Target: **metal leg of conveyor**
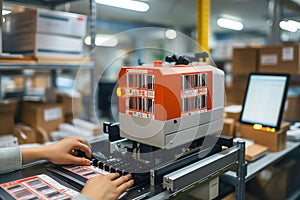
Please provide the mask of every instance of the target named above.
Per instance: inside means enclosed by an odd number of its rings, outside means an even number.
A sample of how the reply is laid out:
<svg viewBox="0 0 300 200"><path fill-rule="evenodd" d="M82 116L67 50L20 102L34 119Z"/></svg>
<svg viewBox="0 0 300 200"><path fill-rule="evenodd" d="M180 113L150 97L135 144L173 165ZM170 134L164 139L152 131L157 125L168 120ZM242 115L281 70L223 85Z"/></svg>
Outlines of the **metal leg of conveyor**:
<svg viewBox="0 0 300 200"><path fill-rule="evenodd" d="M245 160L245 142L243 141L238 141L238 143L237 144L240 150L239 149L238 161L237 172L236 170L237 179L235 183L235 199L238 200L244 200L245 198L245 179L247 171L247 164Z"/></svg>

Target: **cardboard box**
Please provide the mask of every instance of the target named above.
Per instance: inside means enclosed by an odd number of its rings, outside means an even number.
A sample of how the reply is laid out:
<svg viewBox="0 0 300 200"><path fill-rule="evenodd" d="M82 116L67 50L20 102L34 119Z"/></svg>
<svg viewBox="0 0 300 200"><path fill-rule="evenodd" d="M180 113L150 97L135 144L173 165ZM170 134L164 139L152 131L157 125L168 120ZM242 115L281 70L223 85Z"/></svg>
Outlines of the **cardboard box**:
<svg viewBox="0 0 300 200"><path fill-rule="evenodd" d="M44 88L48 87L49 83L49 77L45 76L36 76L32 77L28 77L26 81L28 81L25 83L28 88ZM24 86L24 77L19 76L15 76L17 77L14 77L14 83L16 88L23 88Z"/></svg>
<svg viewBox="0 0 300 200"><path fill-rule="evenodd" d="M255 143L247 147L246 148L245 153L245 157L246 161L247 161L251 162L256 160L263 156L267 153L268 147L262 145L256 144Z"/></svg>
<svg viewBox="0 0 300 200"><path fill-rule="evenodd" d="M32 56L42 58L82 58L83 56L82 51L83 53L83 38L78 38L70 37L59 35L54 35L43 33L31 33L23 33L5 34L3 41L3 52L13 53L24 54L28 56Z"/></svg>
<svg viewBox="0 0 300 200"><path fill-rule="evenodd" d="M14 79L14 84L16 88L23 88L24 86L24 77L22 76L15 76Z"/></svg>
<svg viewBox="0 0 300 200"><path fill-rule="evenodd" d="M0 135L12 135L14 131L14 117L16 106L15 104L8 103L6 104L0 104Z"/></svg>
<svg viewBox="0 0 300 200"><path fill-rule="evenodd" d="M252 72L256 72L258 68L259 48L249 47L247 48L234 48L233 52L232 63L232 71L231 73L235 75L247 75Z"/></svg>
<svg viewBox="0 0 300 200"><path fill-rule="evenodd" d="M198 188L195 189L189 193L188 197L185 198L189 199L189 197L192 199L200 199L211 200L217 198L219 194L219 177L218 177L212 180L207 183L206 183Z"/></svg>
<svg viewBox="0 0 300 200"><path fill-rule="evenodd" d="M67 94L57 94L56 98L57 102L57 103L61 103L64 109L64 113L67 115L73 114L77 114L81 112L82 112L82 100L81 96L71 96Z"/></svg>
<svg viewBox="0 0 300 200"><path fill-rule="evenodd" d="M72 114L65 114L64 116L66 124L67 123L72 124L73 119L77 117L73 117L75 116Z"/></svg>
<svg viewBox="0 0 300 200"><path fill-rule="evenodd" d="M279 45L269 46L264 47L259 50L260 57L259 66L259 71L262 72L279 72L283 73L300 74L300 45L298 44L287 44L283 45Z"/></svg>
<svg viewBox="0 0 300 200"><path fill-rule="evenodd" d="M6 16L6 20L3 24L3 31L7 33L24 33L33 32L53 34L74 37L82 38L86 36L86 32L87 16L83 15L72 13L50 10L42 9L29 9L28 8L21 10L19 8L19 12L13 12Z"/></svg>
<svg viewBox="0 0 300 200"><path fill-rule="evenodd" d="M240 136L240 137L248 139L254 140L255 143L268 147L268 150L273 152L281 150L285 148L286 146L286 141L287 139L286 132L289 128L290 124L286 122L282 122L281 126L281 130L274 132L265 131L261 130L257 130L253 129L252 125L244 124L240 124L239 130Z"/></svg>
<svg viewBox="0 0 300 200"><path fill-rule="evenodd" d="M290 96L292 97L287 97L287 108L284 113L283 115L283 119L294 121L300 121L300 96Z"/></svg>
<svg viewBox="0 0 300 200"><path fill-rule="evenodd" d="M223 135L232 136L230 137L235 137L235 119L231 118L225 118L223 124L223 128L221 134Z"/></svg>
<svg viewBox="0 0 300 200"><path fill-rule="evenodd" d="M32 127L38 131L42 134L44 138L43 140L46 141L50 139L49 135L51 131L53 131L57 129L59 124L64 122L63 108L61 104L48 104L40 102L26 101L24 101L22 107L22 123Z"/></svg>
<svg viewBox="0 0 300 200"><path fill-rule="evenodd" d="M31 127L21 124L17 124L15 127L14 135L18 138L18 143L21 144L36 143L37 141L36 131Z"/></svg>
<svg viewBox="0 0 300 200"><path fill-rule="evenodd" d="M226 81L225 86L225 90L226 94L225 98L226 102L226 105L237 105L235 104L241 105L243 102L247 84L248 79L248 75L242 75L240 76L232 76L230 80Z"/></svg>
<svg viewBox="0 0 300 200"><path fill-rule="evenodd" d="M226 118L231 118L237 121L239 121L240 116L242 108L242 106L240 105L229 105L231 106L226 106L224 109L225 114Z"/></svg>
<svg viewBox="0 0 300 200"><path fill-rule="evenodd" d="M36 77L32 77L32 87L35 88L45 88L49 86L49 77L45 76L34 76Z"/></svg>

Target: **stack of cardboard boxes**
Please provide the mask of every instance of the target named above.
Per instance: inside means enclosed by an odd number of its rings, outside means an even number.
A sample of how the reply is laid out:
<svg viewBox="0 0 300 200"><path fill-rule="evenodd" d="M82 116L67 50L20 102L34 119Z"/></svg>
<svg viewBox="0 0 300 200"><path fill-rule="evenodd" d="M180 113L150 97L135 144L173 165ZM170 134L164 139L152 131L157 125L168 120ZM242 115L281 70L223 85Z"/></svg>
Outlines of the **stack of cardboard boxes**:
<svg viewBox="0 0 300 200"><path fill-rule="evenodd" d="M21 120L25 125L29 126L35 130L36 132L36 142L43 143L51 140L50 133L52 131L57 129L59 124L64 122L63 106L60 104L53 104L45 103L37 101L25 101L23 102L22 103L22 111Z"/></svg>
<svg viewBox="0 0 300 200"><path fill-rule="evenodd" d="M249 73L254 72L279 73L288 73L292 75L300 75L300 44L284 44L282 45L274 45L257 47L235 48L233 51L231 78L226 84L226 101L227 105L238 104L242 104L247 83L247 80ZM288 105L283 117L284 119L293 120L295 121L300 119L300 112L294 112L300 109L300 96L288 96L287 101ZM299 86L299 81L292 79L290 85Z"/></svg>
<svg viewBox="0 0 300 200"><path fill-rule="evenodd" d="M242 104L244 97L246 87L249 73L257 71L258 61L259 48L255 47L249 47L247 48L235 48L233 51L232 67L231 74L231 79L230 81L226 83L226 102L228 105L233 104Z"/></svg>
<svg viewBox="0 0 300 200"><path fill-rule="evenodd" d="M285 44L283 45L266 46L264 47L259 49L259 65L258 70L261 72L270 72L289 73L294 75L299 74L300 74L300 50L299 52L300 45L298 44Z"/></svg>
<svg viewBox="0 0 300 200"><path fill-rule="evenodd" d="M11 136L14 130L14 115L16 108L16 104L14 103L9 103L8 102L0 104L0 147L13 146L17 145L16 144L16 138Z"/></svg>
<svg viewBox="0 0 300 200"><path fill-rule="evenodd" d="M24 100L20 102L15 102L3 104L0 105L0 136L15 136L13 137L9 137L12 141L8 143L12 143L20 144L29 143L43 143L52 140L51 136L51 132L57 130L60 124L64 123L67 119L70 124L74 116L78 116L82 109L82 103L81 96L70 96L66 94L56 94L54 102L47 103L39 100Z"/></svg>
<svg viewBox="0 0 300 200"><path fill-rule="evenodd" d="M234 48L233 55L231 77L232 77L231 82L226 84L226 91L227 105L236 104L241 105L243 102L245 92L249 73L254 72L277 73L288 73L292 75L300 75L300 44L285 44L283 45L276 45L260 47ZM256 130L250 125L240 124L236 123L239 119L239 113L226 112L223 132L222 134L247 138L252 140L256 143L268 147L269 151L278 151L285 148L286 140L286 132L290 125L283 123L281 130L274 132L276 133L260 130ZM295 112L300 109L300 97L296 96L288 97L287 102L287 108L282 118L290 120L300 120L300 112ZM295 81L294 80L293 85L299 85L299 82Z"/></svg>
<svg viewBox="0 0 300 200"><path fill-rule="evenodd" d="M74 118L78 118L79 115L82 111L82 99L81 95L77 93L78 94L61 93L57 93L56 96L56 102L62 104L64 110L64 114L65 122L70 123L72 123L72 121Z"/></svg>
<svg viewBox="0 0 300 200"><path fill-rule="evenodd" d="M22 54L39 58L82 58L83 46L83 39L86 35L86 16L82 15L57 11L53 11L41 9L27 9L22 8L14 11L10 14L6 16L6 20L3 26L3 52Z"/></svg>
<svg viewBox="0 0 300 200"><path fill-rule="evenodd" d="M280 45L268 46L260 49L260 53L259 72L268 72L289 73L294 76L300 74L300 44L283 44L285 45ZM300 109L300 96L287 96L287 107L283 117L285 119L295 121L300 120L300 112L294 112ZM299 86L299 81L292 79L290 85Z"/></svg>

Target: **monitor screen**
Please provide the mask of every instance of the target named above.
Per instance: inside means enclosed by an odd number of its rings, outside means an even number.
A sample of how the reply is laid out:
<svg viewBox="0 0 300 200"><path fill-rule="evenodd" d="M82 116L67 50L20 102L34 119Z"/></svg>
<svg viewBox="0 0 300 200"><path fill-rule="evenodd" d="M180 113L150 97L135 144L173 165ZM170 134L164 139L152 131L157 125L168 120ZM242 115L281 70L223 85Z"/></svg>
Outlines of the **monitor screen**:
<svg viewBox="0 0 300 200"><path fill-rule="evenodd" d="M241 114L240 118L240 122L244 123L253 124L260 124L264 126L274 128L279 131L282 118L287 92L289 80L289 74L275 74L255 73L251 73L249 76Z"/></svg>

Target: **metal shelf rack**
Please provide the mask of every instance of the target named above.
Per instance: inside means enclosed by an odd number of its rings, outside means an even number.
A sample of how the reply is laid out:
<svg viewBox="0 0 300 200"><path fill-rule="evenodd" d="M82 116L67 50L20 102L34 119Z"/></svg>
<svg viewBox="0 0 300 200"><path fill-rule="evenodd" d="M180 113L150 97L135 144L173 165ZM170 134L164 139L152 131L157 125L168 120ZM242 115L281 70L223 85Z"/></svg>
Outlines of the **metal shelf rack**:
<svg viewBox="0 0 300 200"><path fill-rule="evenodd" d="M238 141L237 144L230 148L219 153L213 155L194 163L192 167L197 166L197 171L194 171L193 177L198 180L192 187L187 187L183 190L172 192L166 190L148 198L152 200L159 199L168 199L180 195L184 194L195 188L193 187L206 182L206 181L211 180L224 174L229 171L235 174L234 182L229 183L235 186L235 199L240 200L245 199L245 179L247 172L247 163L245 160L245 141ZM189 177L188 170L189 166L184 168L171 173L173 174L184 174ZM184 171L186 173L181 173Z"/></svg>

